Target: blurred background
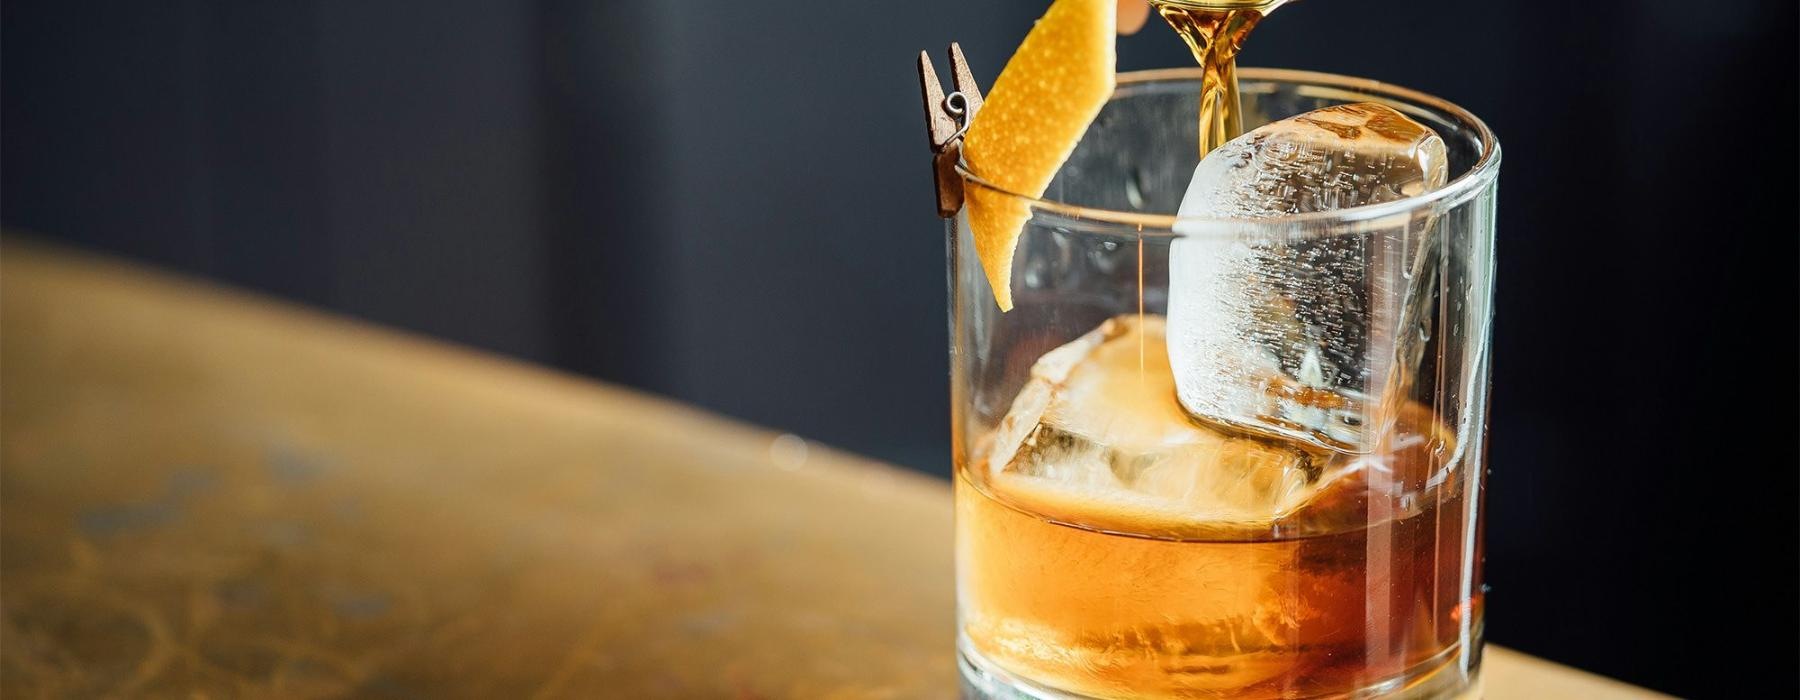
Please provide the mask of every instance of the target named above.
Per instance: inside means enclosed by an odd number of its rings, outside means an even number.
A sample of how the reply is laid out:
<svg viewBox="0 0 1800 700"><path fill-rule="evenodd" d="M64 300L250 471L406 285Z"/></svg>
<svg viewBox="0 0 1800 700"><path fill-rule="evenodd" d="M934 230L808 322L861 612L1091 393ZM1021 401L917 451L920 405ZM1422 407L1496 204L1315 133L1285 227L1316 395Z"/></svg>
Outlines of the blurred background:
<svg viewBox="0 0 1800 700"><path fill-rule="evenodd" d="M6 230L135 259L649 391L943 477L949 473L944 247L934 202L913 56L959 40L986 85L1047 3L1040 0L881 3L763 2L226 2L110 3L13 0L4 4L0 185ZM1239 63L1369 75L1443 96L1485 117L1504 143L1489 512L1490 640L1671 693L1701 696L1721 676L1793 681L1797 523L1793 396L1796 380L1795 2L1440 3L1424 0L1308 0L1276 12L1255 34ZM1158 21L1119 44L1121 70L1191 64L1175 35Z"/></svg>

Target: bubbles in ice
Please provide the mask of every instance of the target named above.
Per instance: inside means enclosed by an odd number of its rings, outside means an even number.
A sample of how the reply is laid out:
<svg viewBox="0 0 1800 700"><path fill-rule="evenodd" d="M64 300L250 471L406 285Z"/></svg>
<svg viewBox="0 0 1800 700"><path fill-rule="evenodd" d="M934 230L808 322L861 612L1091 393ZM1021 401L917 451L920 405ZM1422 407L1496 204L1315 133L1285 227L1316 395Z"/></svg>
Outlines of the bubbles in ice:
<svg viewBox="0 0 1800 700"><path fill-rule="evenodd" d="M1355 221L1248 224L1241 221L1327 211L1397 200L1443 186L1448 171L1444 143L1434 132L1386 106L1365 103L1329 107L1265 125L1221 146L1198 164L1180 208L1179 239L1170 253L1169 354L1181 405L1194 415L1232 425L1288 436L1338 450L1361 451L1391 420L1381 394L1398 388L1417 362L1416 339L1403 339L1400 328L1422 313L1420 286L1434 278L1433 256L1424 255L1430 217L1406 212Z"/></svg>

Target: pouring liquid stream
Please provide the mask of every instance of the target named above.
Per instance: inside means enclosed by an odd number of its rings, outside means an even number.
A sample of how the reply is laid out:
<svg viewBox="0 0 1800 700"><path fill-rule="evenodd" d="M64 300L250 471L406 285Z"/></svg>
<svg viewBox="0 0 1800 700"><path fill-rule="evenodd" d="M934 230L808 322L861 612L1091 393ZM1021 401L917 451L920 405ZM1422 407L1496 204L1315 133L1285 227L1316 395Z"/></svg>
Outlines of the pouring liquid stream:
<svg viewBox="0 0 1800 700"><path fill-rule="evenodd" d="M1235 70L1235 58L1248 35L1263 18L1288 0L1149 0L1152 6L1188 45L1202 70L1202 92L1199 105L1198 134L1199 153L1202 157L1244 131Z"/></svg>

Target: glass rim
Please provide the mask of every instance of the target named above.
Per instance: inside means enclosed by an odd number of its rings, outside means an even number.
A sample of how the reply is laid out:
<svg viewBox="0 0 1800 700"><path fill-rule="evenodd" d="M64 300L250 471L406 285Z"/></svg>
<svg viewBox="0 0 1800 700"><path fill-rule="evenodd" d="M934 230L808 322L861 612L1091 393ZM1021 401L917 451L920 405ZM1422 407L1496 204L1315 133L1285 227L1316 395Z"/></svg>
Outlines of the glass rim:
<svg viewBox="0 0 1800 700"><path fill-rule="evenodd" d="M959 160L955 168L968 186L979 187L1013 199L1021 200L1034 211L1049 212L1085 225L1110 224L1128 228L1133 235L1188 235L1174 230L1177 224L1202 230L1215 225L1279 227L1326 222L1352 223L1380 219L1435 205L1454 206L1472 197L1496 178L1501 158L1500 143L1487 125L1474 114L1456 104L1424 92L1371 79L1308 70L1246 67L1236 69L1239 80L1297 84L1328 90L1346 90L1347 96L1370 95L1402 101L1436 112L1472 127L1479 135L1482 151L1476 162L1444 186L1431 191L1391 201L1339 209L1263 218L1201 217L1117 210L1086 206L1013 192L973 173L966 161ZM1204 72L1199 66L1132 71L1117 75L1114 100L1127 88L1162 82L1198 81Z"/></svg>

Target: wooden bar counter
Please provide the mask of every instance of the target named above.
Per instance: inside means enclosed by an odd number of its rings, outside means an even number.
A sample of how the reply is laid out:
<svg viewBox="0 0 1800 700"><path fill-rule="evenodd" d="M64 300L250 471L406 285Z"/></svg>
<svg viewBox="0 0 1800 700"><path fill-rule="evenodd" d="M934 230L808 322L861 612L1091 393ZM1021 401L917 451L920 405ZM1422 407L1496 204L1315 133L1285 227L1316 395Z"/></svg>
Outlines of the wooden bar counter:
<svg viewBox="0 0 1800 700"><path fill-rule="evenodd" d="M8 239L0 253L0 690L3 697L941 698L955 695L950 491L939 481L635 393L88 255ZM1648 692L1490 646L1488 698L1651 698Z"/></svg>

